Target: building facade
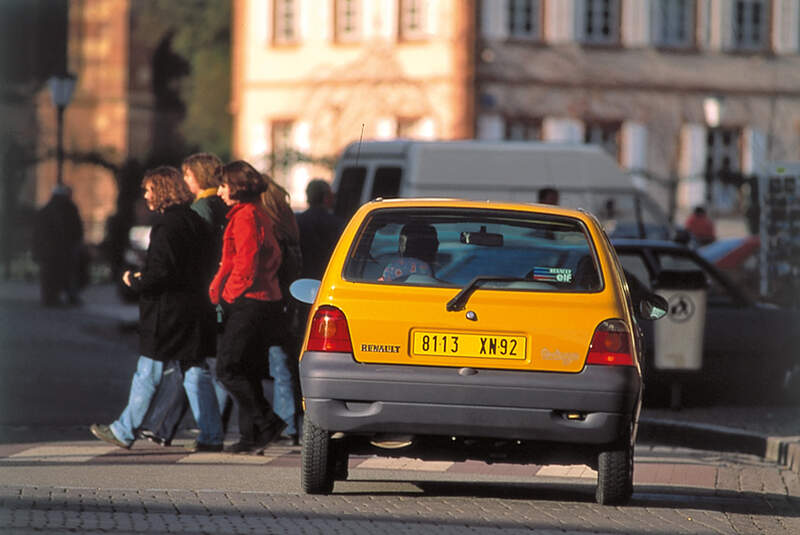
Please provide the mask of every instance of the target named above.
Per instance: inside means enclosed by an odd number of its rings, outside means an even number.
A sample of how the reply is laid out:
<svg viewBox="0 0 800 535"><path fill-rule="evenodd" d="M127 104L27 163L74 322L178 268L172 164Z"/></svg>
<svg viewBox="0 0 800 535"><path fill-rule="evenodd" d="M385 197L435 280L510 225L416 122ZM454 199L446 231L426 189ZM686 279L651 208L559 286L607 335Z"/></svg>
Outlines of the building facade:
<svg viewBox="0 0 800 535"><path fill-rule="evenodd" d="M762 161L800 159L800 0L234 0L232 105L235 154L270 170L291 189L295 204L302 204L305 181L319 173L330 178L330 169L317 165L363 135L364 139L416 138L423 139L504 139L599 143L632 175L638 183L680 219L696 204L708 204L719 216L742 212L743 178L757 171Z"/></svg>

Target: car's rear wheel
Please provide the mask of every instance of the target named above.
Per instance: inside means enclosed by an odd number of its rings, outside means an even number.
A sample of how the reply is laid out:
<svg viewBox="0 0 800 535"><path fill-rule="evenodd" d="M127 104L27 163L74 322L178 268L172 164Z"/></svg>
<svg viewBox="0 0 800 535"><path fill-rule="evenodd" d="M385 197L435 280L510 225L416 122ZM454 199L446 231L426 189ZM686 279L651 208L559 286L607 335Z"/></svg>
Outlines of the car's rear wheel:
<svg viewBox="0 0 800 535"><path fill-rule="evenodd" d="M625 504L633 494L633 467L634 449L632 444L626 443L618 448L600 452L598 456L598 475L596 493L596 502L603 505Z"/></svg>
<svg viewBox="0 0 800 535"><path fill-rule="evenodd" d="M315 425L310 418L306 417L303 424L303 445L301 459L302 470L301 475L301 484L304 491L309 494L328 494L332 492L334 484L334 462L333 447L329 432Z"/></svg>

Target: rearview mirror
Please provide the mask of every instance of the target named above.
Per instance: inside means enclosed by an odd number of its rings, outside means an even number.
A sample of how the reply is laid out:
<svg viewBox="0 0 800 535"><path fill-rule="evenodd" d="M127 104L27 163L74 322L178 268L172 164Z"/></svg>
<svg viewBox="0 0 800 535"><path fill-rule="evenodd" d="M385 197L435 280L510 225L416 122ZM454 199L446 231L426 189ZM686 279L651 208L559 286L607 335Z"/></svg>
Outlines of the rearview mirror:
<svg viewBox="0 0 800 535"><path fill-rule="evenodd" d="M493 247L502 247L504 243L503 234L486 232L486 226L482 225L479 232L467 232L465 231L460 233L460 242L466 244Z"/></svg>
<svg viewBox="0 0 800 535"><path fill-rule="evenodd" d="M309 304L313 303L321 283L319 280L305 278L296 280L289 286L290 293L294 298L303 303Z"/></svg>
<svg viewBox="0 0 800 535"><path fill-rule="evenodd" d="M668 313L669 307L667 300L661 296L654 294L648 294L639 302L639 315L644 319L653 320L657 320L663 317Z"/></svg>

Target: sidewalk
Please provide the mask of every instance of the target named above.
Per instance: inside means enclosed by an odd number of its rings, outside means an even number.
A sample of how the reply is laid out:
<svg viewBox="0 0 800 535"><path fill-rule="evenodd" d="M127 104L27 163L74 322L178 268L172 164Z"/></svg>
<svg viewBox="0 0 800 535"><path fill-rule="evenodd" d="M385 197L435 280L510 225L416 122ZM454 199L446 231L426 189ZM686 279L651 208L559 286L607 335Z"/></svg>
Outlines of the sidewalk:
<svg viewBox="0 0 800 535"><path fill-rule="evenodd" d="M640 419L639 442L643 443L752 454L783 465L800 474L800 406L790 407L715 407L687 408L677 411L667 409L645 408ZM122 303L113 284L92 285L83 292L84 306L79 309L84 314L96 314L118 319L121 324L130 324L138 319L138 308L136 304ZM32 283L0 281L0 299L34 301L38 300L38 286Z"/></svg>

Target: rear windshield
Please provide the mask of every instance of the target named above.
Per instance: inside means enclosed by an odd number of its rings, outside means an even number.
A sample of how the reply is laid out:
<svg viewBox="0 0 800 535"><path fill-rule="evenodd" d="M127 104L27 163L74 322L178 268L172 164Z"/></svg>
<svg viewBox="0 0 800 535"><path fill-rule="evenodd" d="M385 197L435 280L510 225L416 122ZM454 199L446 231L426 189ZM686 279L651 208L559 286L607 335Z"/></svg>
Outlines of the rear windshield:
<svg viewBox="0 0 800 535"><path fill-rule="evenodd" d="M525 212L454 209L395 209L376 210L364 222L351 249L344 271L344 279L355 282L420 286L463 287L477 277L499 278L485 281L481 287L568 292L591 292L601 290L602 279L590 237L583 224L577 219Z"/></svg>

